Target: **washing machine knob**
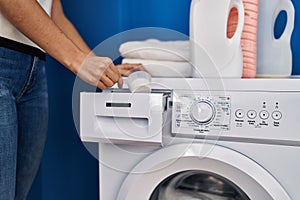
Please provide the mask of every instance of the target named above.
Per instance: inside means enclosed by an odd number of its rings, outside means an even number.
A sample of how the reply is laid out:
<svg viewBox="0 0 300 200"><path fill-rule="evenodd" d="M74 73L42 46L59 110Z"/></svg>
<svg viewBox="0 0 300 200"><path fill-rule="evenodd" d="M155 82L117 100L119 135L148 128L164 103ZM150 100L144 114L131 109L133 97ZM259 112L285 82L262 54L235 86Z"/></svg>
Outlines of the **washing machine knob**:
<svg viewBox="0 0 300 200"><path fill-rule="evenodd" d="M191 106L190 115L193 121L197 123L202 125L210 123L214 118L216 112L214 107L212 103L206 100L200 100L196 102Z"/></svg>

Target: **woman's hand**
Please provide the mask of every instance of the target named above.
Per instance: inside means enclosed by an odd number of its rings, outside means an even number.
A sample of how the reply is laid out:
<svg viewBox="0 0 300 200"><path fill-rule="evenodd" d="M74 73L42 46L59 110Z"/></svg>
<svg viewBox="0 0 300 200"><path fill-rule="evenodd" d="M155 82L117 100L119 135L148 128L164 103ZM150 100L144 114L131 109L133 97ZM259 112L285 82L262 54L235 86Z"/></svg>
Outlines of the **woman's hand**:
<svg viewBox="0 0 300 200"><path fill-rule="evenodd" d="M75 72L82 80L103 90L111 87L116 83L118 83L118 87L122 87L123 83L123 81L120 73L115 65L111 59L107 57L100 57L93 55L88 55L83 62L79 68Z"/></svg>
<svg viewBox="0 0 300 200"><path fill-rule="evenodd" d="M118 65L117 64L117 68L120 74L126 76L130 75L132 72L137 71L148 71L141 65L143 64L131 64L126 63Z"/></svg>

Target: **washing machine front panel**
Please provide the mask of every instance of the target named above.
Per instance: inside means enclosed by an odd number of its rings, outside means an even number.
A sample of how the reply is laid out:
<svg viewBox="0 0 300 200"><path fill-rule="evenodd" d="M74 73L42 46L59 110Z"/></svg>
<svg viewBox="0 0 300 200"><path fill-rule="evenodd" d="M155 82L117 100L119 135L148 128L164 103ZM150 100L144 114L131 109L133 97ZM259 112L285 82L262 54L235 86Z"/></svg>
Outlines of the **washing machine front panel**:
<svg viewBox="0 0 300 200"><path fill-rule="evenodd" d="M230 192L232 200L239 197L244 200L253 199L275 200L290 199L286 192L273 176L269 174L266 170L252 160L241 154L235 151L218 145L206 144L179 144L164 148L152 154L139 163L130 173L122 184L118 197L118 199L135 200L159 200L158 196L169 195L173 195L180 190L175 190L169 187L169 192L162 190L158 190L158 188L172 178L171 184L182 187L182 176L188 176L193 177L191 174L198 178L198 182L189 186L185 185L186 189L183 195L188 191L187 187L191 188L197 185L198 189L188 192L189 195L196 197L206 195L206 197L215 195L215 199L221 199L225 197L221 195L222 190L217 190L213 193L212 188L219 188L217 184L225 184L227 191L222 191L228 196ZM210 194L207 194L208 188L201 193L199 187L205 187L202 182L205 178L215 182L210 189ZM216 191L220 192L218 195Z"/></svg>
<svg viewBox="0 0 300 200"><path fill-rule="evenodd" d="M300 112L296 109L300 99L299 79L225 79L221 80L209 79L165 79L152 78L152 94L130 94L127 89L107 91L103 93L81 94L81 139L84 141L106 143L98 154L102 156L100 166L100 185L106 185L99 191L106 199L135 200L151 200L155 199L157 188L172 177L170 182L179 185L184 179L180 180L181 176L195 174L196 177L204 177L213 179L227 185L228 191L234 191L244 198L270 200L287 200L299 198L297 175L300 163L298 158L300 145L299 124ZM124 117L138 125L140 120L148 122L142 125L146 137L156 129L155 140L147 140L136 130L137 135L124 134L121 129L115 130L115 123L127 125L123 120ZM126 151L111 150L110 145L119 148L122 144L129 145L137 153L133 160L131 154ZM113 162L113 166L119 163L122 167L126 168L126 173L119 172L109 166L103 168L103 163L108 163ZM140 148L147 147L153 149L153 153L139 156ZM100 122L104 123L109 122L105 127L112 127L102 132L97 129ZM191 187L198 187L194 194L200 191L198 184L186 186L189 192ZM147 128L155 124L155 129Z"/></svg>

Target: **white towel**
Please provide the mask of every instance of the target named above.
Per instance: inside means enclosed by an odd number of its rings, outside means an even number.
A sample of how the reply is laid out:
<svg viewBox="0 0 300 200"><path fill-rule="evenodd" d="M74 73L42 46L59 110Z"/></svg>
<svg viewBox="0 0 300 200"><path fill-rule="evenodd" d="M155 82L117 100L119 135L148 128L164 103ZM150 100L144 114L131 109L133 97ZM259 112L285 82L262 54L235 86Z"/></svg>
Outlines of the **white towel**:
<svg viewBox="0 0 300 200"><path fill-rule="evenodd" d="M126 58L124 59L123 59L122 63L137 63L142 64L145 69L154 77L191 77L192 75L192 69L193 69L192 65L188 62L182 62L164 61L154 60L136 59Z"/></svg>
<svg viewBox="0 0 300 200"><path fill-rule="evenodd" d="M131 41L123 43L120 47L119 50L123 58L132 58L156 60L177 61L188 62L190 59L190 47L189 42L188 40L184 41L185 40L173 41L162 41L155 39L147 39L149 40L141 41Z"/></svg>

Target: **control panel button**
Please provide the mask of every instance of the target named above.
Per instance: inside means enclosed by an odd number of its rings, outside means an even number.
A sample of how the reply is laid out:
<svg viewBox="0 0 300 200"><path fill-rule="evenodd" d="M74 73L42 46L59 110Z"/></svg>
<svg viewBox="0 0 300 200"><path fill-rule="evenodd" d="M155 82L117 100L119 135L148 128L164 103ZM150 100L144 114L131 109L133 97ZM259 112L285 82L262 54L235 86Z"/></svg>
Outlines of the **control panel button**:
<svg viewBox="0 0 300 200"><path fill-rule="evenodd" d="M257 114L255 110L249 110L247 113L247 115L249 119L253 119L256 118Z"/></svg>
<svg viewBox="0 0 300 200"><path fill-rule="evenodd" d="M272 118L275 120L280 120L282 117L282 113L279 111L274 111L272 114Z"/></svg>
<svg viewBox="0 0 300 200"><path fill-rule="evenodd" d="M262 111L261 111L259 115L261 119L263 119L264 120L269 118L269 114L268 111L264 110Z"/></svg>
<svg viewBox="0 0 300 200"><path fill-rule="evenodd" d="M245 114L244 110L240 109L239 109L235 112L235 116L238 118L243 118Z"/></svg>
<svg viewBox="0 0 300 200"><path fill-rule="evenodd" d="M215 110L213 106L212 106L210 102L206 101L200 101L192 105L191 112L190 114L192 119L197 123L202 124L206 124L212 121L215 115Z"/></svg>

